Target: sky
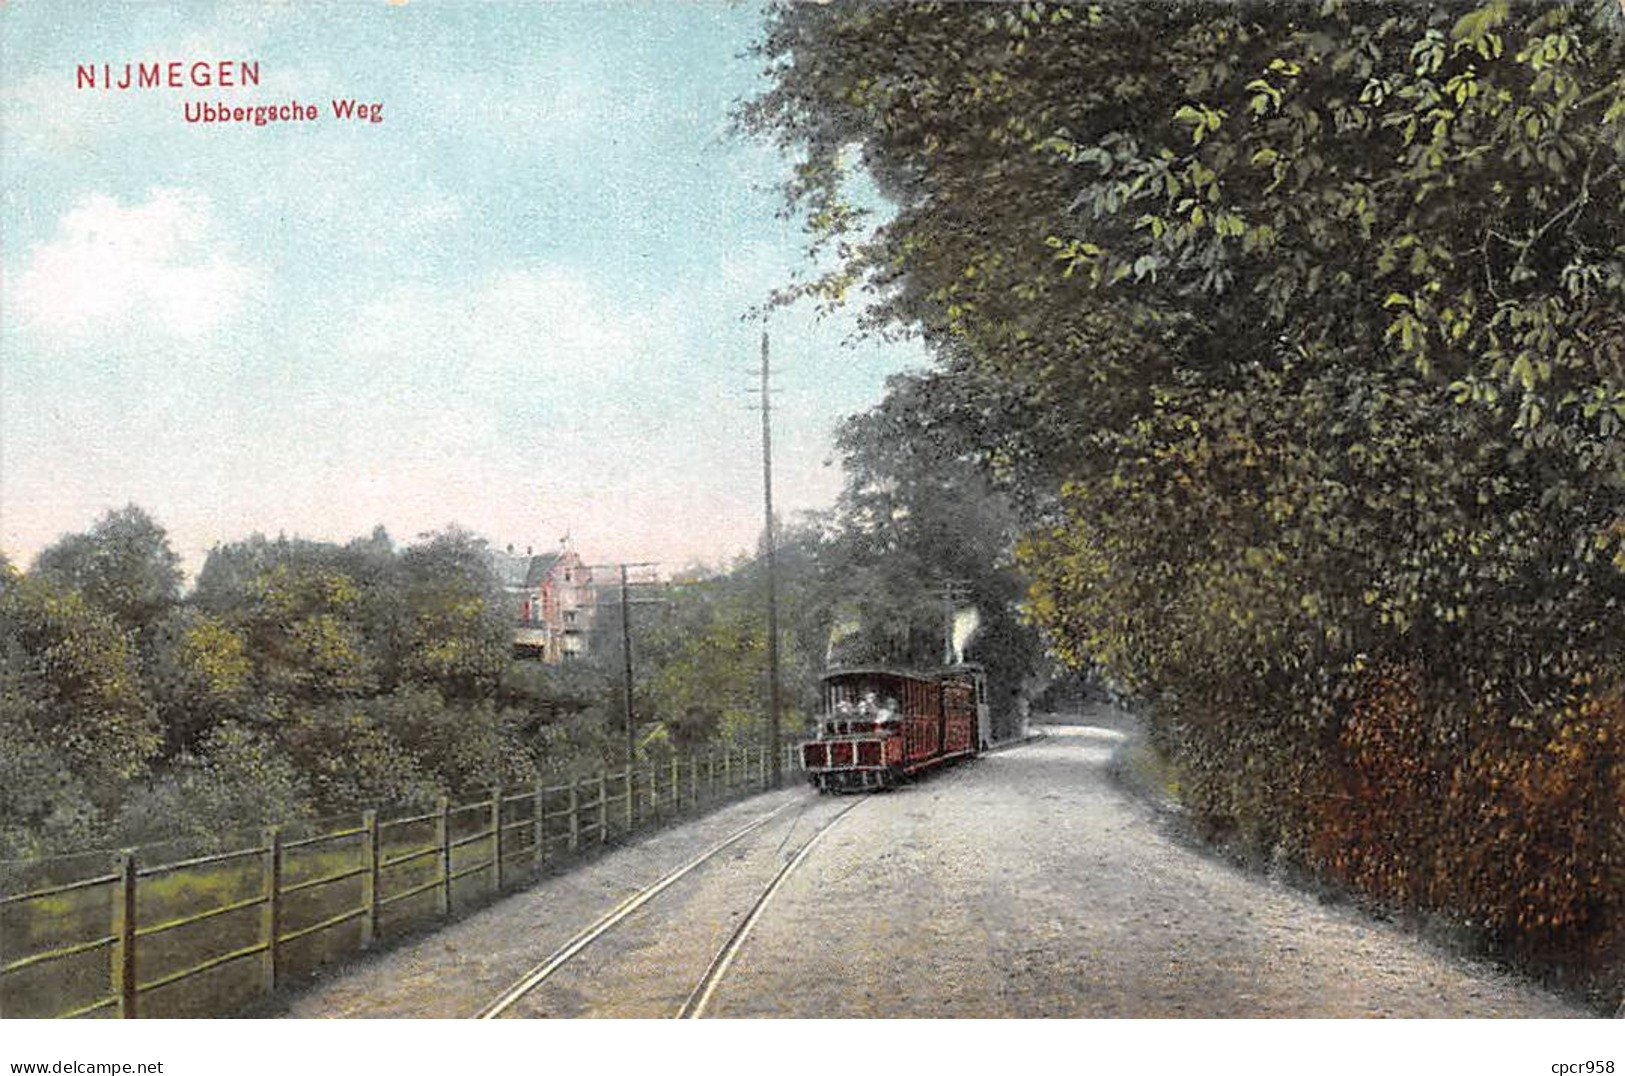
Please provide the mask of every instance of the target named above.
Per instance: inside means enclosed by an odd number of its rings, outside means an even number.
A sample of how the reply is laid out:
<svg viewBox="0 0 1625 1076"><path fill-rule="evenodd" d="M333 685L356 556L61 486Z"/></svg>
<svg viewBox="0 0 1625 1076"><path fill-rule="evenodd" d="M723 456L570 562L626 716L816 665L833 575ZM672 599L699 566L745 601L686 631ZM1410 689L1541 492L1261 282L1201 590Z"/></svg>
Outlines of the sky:
<svg viewBox="0 0 1625 1076"><path fill-rule="evenodd" d="M729 109L763 87L761 61L746 54L763 21L755 3L386 2L127 5L12 0L0 6L0 551L23 567L46 545L133 501L156 518L193 574L212 546L262 532L343 541L383 525L398 542L457 523L501 546L551 550L565 534L589 561L721 562L754 546L761 527L760 415L751 409L762 326L746 316L805 262L800 226L779 218L776 187L794 164L771 146L730 133ZM856 314L797 309L773 314L775 501L782 518L830 505L841 483L830 440L837 421L878 401L887 375L925 362L917 346L855 341ZM182 88L78 88L80 65L165 64L178 61ZM315 105L317 120L274 123L187 123L186 107L290 104ZM259 85L197 88L188 76L194 62L257 62ZM334 100L381 105L381 123L335 117Z"/></svg>

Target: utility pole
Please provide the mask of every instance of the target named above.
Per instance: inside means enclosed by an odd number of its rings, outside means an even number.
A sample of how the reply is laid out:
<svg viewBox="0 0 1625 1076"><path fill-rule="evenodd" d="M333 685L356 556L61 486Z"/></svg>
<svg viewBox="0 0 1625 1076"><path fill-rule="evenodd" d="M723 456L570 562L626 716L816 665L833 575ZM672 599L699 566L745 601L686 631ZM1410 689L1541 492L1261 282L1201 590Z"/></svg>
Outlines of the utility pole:
<svg viewBox="0 0 1625 1076"><path fill-rule="evenodd" d="M779 647L776 585L775 526L772 499L771 417L769 347L768 332L764 329L761 340L761 387L763 484L764 496L764 532L767 602L767 633L769 696L767 741L770 760L769 787L775 789L782 787L782 761L780 740Z"/></svg>
<svg viewBox="0 0 1625 1076"><path fill-rule="evenodd" d="M611 568L618 568L621 611L621 638L623 646L623 704L627 763L630 768L635 761L636 741L636 725L633 696L633 664L630 625L630 609L633 603L630 596L628 572L629 568L643 568L656 566L660 562L633 562L626 563L583 566L589 571ZM658 602L643 602L643 604L658 604Z"/></svg>
<svg viewBox="0 0 1625 1076"><path fill-rule="evenodd" d="M635 761L635 723L633 701L633 672L630 627L630 603L627 564L623 563L619 565L619 576L621 611L621 629L623 648L624 688L624 716L626 740L626 758L629 775Z"/></svg>

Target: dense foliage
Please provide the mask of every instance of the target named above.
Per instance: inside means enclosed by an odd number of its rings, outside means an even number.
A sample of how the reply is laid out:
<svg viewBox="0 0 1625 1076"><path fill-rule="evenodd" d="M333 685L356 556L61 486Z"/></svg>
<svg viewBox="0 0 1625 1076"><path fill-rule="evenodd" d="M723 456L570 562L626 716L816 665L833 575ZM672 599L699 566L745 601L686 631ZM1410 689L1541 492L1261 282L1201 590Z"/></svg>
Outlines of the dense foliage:
<svg viewBox="0 0 1625 1076"><path fill-rule="evenodd" d="M1310 865L1398 902L1467 918L1516 946L1571 963L1620 961L1625 845L1617 756L1625 666L1625 231L1625 46L1615 5L1328 3L1294 5L780 5L761 46L773 86L741 114L744 125L803 155L787 196L838 268L785 293L836 303L864 287L875 329L920 333L938 356L936 401L896 401L933 421L954 422L1025 515L1020 562L1033 575L1032 610L1057 653L1142 695L1198 819L1241 844ZM1521 814L1532 854L1496 856L1497 812ZM896 210L878 227L865 216L861 170ZM1404 670L1402 704L1371 707L1396 670ZM1568 940L1560 953L1541 932L1557 922ZM1575 824L1592 844L1565 858ZM1396 890L1380 877L1439 880ZM1370 739L1377 711L1395 735ZM1454 788L1444 819L1428 814ZM1354 832L1358 851L1332 854Z"/></svg>
<svg viewBox="0 0 1625 1076"><path fill-rule="evenodd" d="M227 830L373 806L401 805L474 794L494 784L533 780L561 762L546 685L510 678L509 624L478 538L456 529L425 536L401 551L380 531L344 546L258 536L213 550L191 594L183 598L177 560L160 525L132 505L43 551L26 575L7 564L0 599L0 857L182 836L222 836Z"/></svg>
<svg viewBox="0 0 1625 1076"><path fill-rule="evenodd" d="M765 736L769 699L765 559L743 559L726 570L695 569L681 573L662 589L659 603L633 613L644 626L633 642L639 678L639 712L657 720L645 726L645 748L684 751L711 740L756 744ZM816 699L827 622L820 605L815 536L799 531L781 539L776 555L779 611L781 734L791 737L803 734Z"/></svg>
<svg viewBox="0 0 1625 1076"><path fill-rule="evenodd" d="M63 589L44 579L25 578L8 564L0 581L0 792L0 841L13 848L43 842L69 846L95 833L98 816L114 807L127 783L143 775L160 744L159 725L151 702L142 689L137 655L115 621L75 591Z"/></svg>

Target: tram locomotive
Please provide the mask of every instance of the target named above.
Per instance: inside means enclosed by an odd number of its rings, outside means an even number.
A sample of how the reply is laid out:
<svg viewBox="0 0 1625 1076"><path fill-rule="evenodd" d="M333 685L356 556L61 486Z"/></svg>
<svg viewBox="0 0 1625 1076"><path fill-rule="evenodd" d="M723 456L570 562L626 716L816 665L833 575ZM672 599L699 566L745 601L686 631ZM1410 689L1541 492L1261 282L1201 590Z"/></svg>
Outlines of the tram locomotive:
<svg viewBox="0 0 1625 1076"><path fill-rule="evenodd" d="M984 672L979 666L958 665L932 671L913 671L884 667L833 669L822 678L822 703L816 738L801 745L802 766L810 782L821 791L839 792L889 788L912 776L955 759L971 756L988 747L990 734Z"/></svg>

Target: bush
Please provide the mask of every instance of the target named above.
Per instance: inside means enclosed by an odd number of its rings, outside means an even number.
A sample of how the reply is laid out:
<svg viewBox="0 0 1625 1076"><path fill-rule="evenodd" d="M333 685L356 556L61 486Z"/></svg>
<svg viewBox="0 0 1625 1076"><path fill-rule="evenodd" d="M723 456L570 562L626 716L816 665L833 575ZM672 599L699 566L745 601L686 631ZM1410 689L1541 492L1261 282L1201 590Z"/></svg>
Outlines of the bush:
<svg viewBox="0 0 1625 1076"><path fill-rule="evenodd" d="M442 700L436 691L402 691L372 702L374 715L416 759L420 769L455 798L469 799L499 785L510 788L532 783L540 776L532 746L521 733L533 717L526 711L499 708L489 701L453 703Z"/></svg>
<svg viewBox="0 0 1625 1076"><path fill-rule="evenodd" d="M85 847L96 831L100 815L82 782L75 776L61 754L28 734L25 728L0 718L0 859L18 859L60 853Z"/></svg>
<svg viewBox="0 0 1625 1076"><path fill-rule="evenodd" d="M388 697L381 699L347 700L301 707L286 718L278 730L295 767L309 784L317 811L323 815L343 813L365 807L388 807L431 804L446 791L434 775L425 772L417 759L392 731L390 717L400 701Z"/></svg>
<svg viewBox="0 0 1625 1076"><path fill-rule="evenodd" d="M1400 665L1365 677L1338 740L1336 760L1318 802L1310 841L1313 861L1330 876L1396 907L1448 914L1478 930L1496 948L1537 968L1605 978L1625 967L1625 758L1618 747L1625 732L1625 698L1617 691L1585 697L1542 721L1514 720L1487 708L1455 723L1427 719L1417 668Z"/></svg>
<svg viewBox="0 0 1625 1076"><path fill-rule="evenodd" d="M201 755L180 757L161 778L132 792L111 833L117 844L130 845L186 838L213 848L226 841L233 832L253 831L273 824L286 824L314 816L310 787L289 756L272 737L232 722L214 729L203 741Z"/></svg>

